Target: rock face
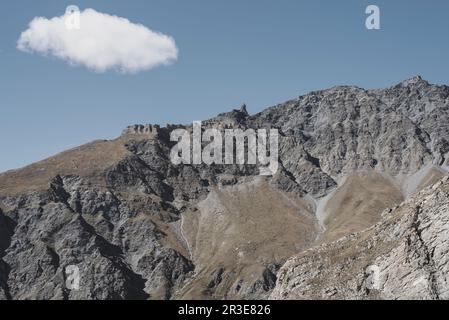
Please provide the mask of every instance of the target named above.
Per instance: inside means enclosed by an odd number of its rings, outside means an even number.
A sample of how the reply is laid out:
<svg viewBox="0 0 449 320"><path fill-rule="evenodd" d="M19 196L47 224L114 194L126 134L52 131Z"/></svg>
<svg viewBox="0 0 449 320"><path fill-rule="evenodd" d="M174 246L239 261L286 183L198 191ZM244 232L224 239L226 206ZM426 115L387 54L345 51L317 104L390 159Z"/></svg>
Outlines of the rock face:
<svg viewBox="0 0 449 320"><path fill-rule="evenodd" d="M170 151L174 144L169 140L170 131L181 128L191 129L189 125L137 125L126 128L121 137L110 141L98 141L63 153L21 169L0 174L0 299L196 299L333 298L404 298L401 286L417 280L420 284L408 293L415 298L443 298L447 296L444 230L447 213L445 183L418 195L419 191L446 176L449 158L449 87L429 84L419 76L384 90L369 90L346 86L310 93L251 116L245 106L202 122L207 127L252 129L279 128L279 169L273 177L260 177L257 165L174 165L170 160ZM363 290L365 267L375 265L380 269L382 290ZM402 205L389 214L385 208ZM72 285L77 274L79 287Z"/></svg>
<svg viewBox="0 0 449 320"><path fill-rule="evenodd" d="M279 273L278 282L270 298L276 299L449 299L449 177L445 177L443 180L419 193L411 199L395 208L384 211L382 221L370 228L358 233L347 236L333 243L310 249L288 260Z"/></svg>
<svg viewBox="0 0 449 320"><path fill-rule="evenodd" d="M145 124L147 125L137 125L129 126L122 131L122 135L156 135L159 133L160 127L159 125Z"/></svg>

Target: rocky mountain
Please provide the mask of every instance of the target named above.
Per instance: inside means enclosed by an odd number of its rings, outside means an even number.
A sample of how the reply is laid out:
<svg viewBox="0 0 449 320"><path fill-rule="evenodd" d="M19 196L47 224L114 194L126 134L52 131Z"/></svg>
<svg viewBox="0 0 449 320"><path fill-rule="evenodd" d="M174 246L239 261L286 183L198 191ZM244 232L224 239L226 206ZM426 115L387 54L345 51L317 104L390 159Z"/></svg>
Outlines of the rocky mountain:
<svg viewBox="0 0 449 320"><path fill-rule="evenodd" d="M372 227L357 233L346 236L334 242L310 249L288 260L279 273L279 280L270 298L275 299L445 299L449 299L449 248L448 244L449 232L449 177L446 176L443 180L420 192L411 199L383 212L381 221Z"/></svg>
<svg viewBox="0 0 449 320"><path fill-rule="evenodd" d="M444 237L449 212L447 206L447 180L438 182L447 175L449 164L449 87L430 84L418 76L386 89L368 90L351 86L341 86L310 93L250 116L245 106L202 122L206 127L251 129L274 128L279 130L279 169L274 176L260 176L256 165L174 165L170 160L170 132L181 127L191 131L191 125L136 125L126 128L118 139L92 142L21 169L0 174L0 299L181 299L350 298L446 298L448 287L445 254L448 245ZM366 267L377 265L380 273L379 290L366 285ZM79 289L68 286L71 275L67 270L76 266L80 276ZM415 284L412 290L405 294L403 287Z"/></svg>

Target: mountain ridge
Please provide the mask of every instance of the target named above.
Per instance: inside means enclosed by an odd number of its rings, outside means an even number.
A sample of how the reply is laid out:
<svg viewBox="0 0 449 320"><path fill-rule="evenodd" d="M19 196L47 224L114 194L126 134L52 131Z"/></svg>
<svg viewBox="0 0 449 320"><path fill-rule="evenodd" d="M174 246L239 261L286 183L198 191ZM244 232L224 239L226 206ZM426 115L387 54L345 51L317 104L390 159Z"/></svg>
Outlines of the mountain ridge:
<svg viewBox="0 0 449 320"><path fill-rule="evenodd" d="M120 137L112 140L96 141L59 154L21 169L0 174L0 228L4 225L6 237L0 239L0 299L188 299L261 299L273 297L272 291L290 285L283 280L278 283L277 276L280 269L285 280L287 267L280 268L299 253L363 231L382 221L385 210L397 206L446 175L449 166L449 86L431 85L418 75L386 89L367 90L352 86L340 86L309 93L249 116L245 106L202 122L206 126L249 128L276 128L280 130L278 171L273 177L259 177L256 165L172 165L169 156L172 145L168 133L175 128L187 128L191 125L137 125L126 128ZM64 282L66 268L73 265L79 268L84 282L80 290L67 289Z"/></svg>

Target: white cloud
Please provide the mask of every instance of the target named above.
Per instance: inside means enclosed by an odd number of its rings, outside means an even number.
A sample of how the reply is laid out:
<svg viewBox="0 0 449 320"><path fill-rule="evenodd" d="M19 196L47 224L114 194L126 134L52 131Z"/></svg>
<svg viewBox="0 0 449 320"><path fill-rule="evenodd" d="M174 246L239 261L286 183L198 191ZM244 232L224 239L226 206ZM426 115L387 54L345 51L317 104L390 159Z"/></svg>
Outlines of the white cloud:
<svg viewBox="0 0 449 320"><path fill-rule="evenodd" d="M45 55L52 55L60 59L67 61L72 64L83 65L94 71L101 72L113 69L128 73L133 73L149 69L161 65L167 65L177 60L178 52L174 39L166 35L153 31L142 25L133 23L127 19L98 12L92 9L86 9L80 13L80 29L74 30L66 27L66 21L68 14L50 19L39 17L34 18L30 23L28 29L21 34L17 44L18 49L27 52L33 52Z"/></svg>

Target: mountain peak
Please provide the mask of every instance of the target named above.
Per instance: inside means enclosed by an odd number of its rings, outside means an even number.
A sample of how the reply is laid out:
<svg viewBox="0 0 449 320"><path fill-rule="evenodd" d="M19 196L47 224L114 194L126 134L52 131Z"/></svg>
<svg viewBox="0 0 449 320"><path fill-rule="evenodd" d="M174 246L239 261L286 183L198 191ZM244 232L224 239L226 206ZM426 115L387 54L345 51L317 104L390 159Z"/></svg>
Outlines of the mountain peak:
<svg viewBox="0 0 449 320"><path fill-rule="evenodd" d="M423 79L421 75L417 75L413 77L403 81L401 84L403 86L415 85L420 84L428 84L428 82L427 81Z"/></svg>

